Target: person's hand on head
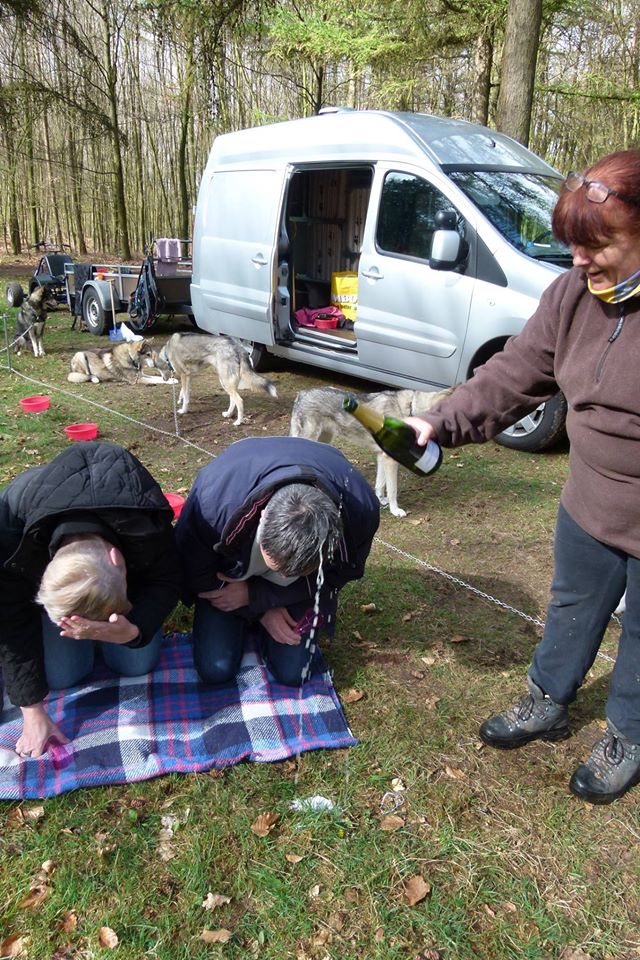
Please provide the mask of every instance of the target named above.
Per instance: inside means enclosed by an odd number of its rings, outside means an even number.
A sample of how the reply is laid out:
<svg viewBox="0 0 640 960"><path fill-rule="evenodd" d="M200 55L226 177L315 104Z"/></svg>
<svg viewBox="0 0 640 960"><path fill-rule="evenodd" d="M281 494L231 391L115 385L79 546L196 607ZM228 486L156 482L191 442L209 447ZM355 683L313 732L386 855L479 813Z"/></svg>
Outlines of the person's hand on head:
<svg viewBox="0 0 640 960"><path fill-rule="evenodd" d="M271 636L276 642L288 645L299 645L301 642L301 637L299 633L296 629L297 621L291 615L287 609L283 607L277 607L266 611L260 618L260 622Z"/></svg>
<svg viewBox="0 0 640 960"><path fill-rule="evenodd" d="M68 738L63 734L47 713L42 703L20 708L23 716L23 730L16 743L15 752L22 758L38 758L45 752L50 741L55 740L62 745L69 742Z"/></svg>
<svg viewBox="0 0 640 960"><path fill-rule="evenodd" d="M61 618L58 623L62 636L80 640L90 640L98 642L105 642L119 644L125 644L135 639L139 634L139 629L122 614L112 613L107 620L92 620L76 615Z"/></svg>

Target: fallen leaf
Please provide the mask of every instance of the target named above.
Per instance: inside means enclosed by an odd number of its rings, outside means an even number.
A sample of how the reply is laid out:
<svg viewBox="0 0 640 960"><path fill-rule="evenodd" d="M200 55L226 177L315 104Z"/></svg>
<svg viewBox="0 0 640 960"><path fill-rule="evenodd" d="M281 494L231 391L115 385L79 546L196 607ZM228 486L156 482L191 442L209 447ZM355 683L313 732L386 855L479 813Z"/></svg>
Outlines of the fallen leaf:
<svg viewBox="0 0 640 960"><path fill-rule="evenodd" d="M402 620L403 622L407 622L411 621L414 615L413 612L408 612L403 615Z"/></svg>
<svg viewBox="0 0 640 960"><path fill-rule="evenodd" d="M49 893L49 887L44 884L39 884L36 886L32 887L30 891L18 904L18 909L37 909L47 897Z"/></svg>
<svg viewBox="0 0 640 960"><path fill-rule="evenodd" d="M385 935L384 928L380 927L375 930L374 936L374 941L379 943L383 941Z"/></svg>
<svg viewBox="0 0 640 960"><path fill-rule="evenodd" d="M29 821L36 822L43 818L45 814L44 806L39 805L27 808L23 810L24 818Z"/></svg>
<svg viewBox="0 0 640 960"><path fill-rule="evenodd" d="M320 893L320 889L321 889L319 884L314 884L309 890L309 896L313 898L314 898L318 897Z"/></svg>
<svg viewBox="0 0 640 960"><path fill-rule="evenodd" d="M466 779L466 775L462 769L445 766L445 772L448 777L455 780L461 781Z"/></svg>
<svg viewBox="0 0 640 960"><path fill-rule="evenodd" d="M207 944L222 943L228 942L232 936L232 931L224 928L222 928L215 930L203 930L200 936L200 939Z"/></svg>
<svg viewBox="0 0 640 960"><path fill-rule="evenodd" d="M302 861L304 857L296 854L288 853L284 855L286 859L289 863L296 864Z"/></svg>
<svg viewBox="0 0 640 960"><path fill-rule="evenodd" d="M494 910L487 904L484 904L483 907L484 910L490 918L495 918L496 914Z"/></svg>
<svg viewBox="0 0 640 960"><path fill-rule="evenodd" d="M424 706L429 710L434 710L438 703L440 702L441 698L436 696L432 696L426 698L424 702Z"/></svg>
<svg viewBox="0 0 640 960"><path fill-rule="evenodd" d="M344 897L348 902L355 903L359 901L360 897L359 892L357 888L349 887L344 889Z"/></svg>
<svg viewBox="0 0 640 960"><path fill-rule="evenodd" d="M414 518L416 519L411 519L408 521L411 525L416 526L421 525L422 521L420 518Z"/></svg>
<svg viewBox="0 0 640 960"><path fill-rule="evenodd" d="M425 675L423 672L419 671L411 671L411 676L416 679L420 680L424 679Z"/></svg>
<svg viewBox="0 0 640 960"><path fill-rule="evenodd" d="M401 778L396 777L392 779L391 784L393 792L401 792L405 790L404 784Z"/></svg>
<svg viewBox="0 0 640 960"><path fill-rule="evenodd" d="M358 702L364 698L364 692L358 690L354 688L350 688L341 695L341 699L344 703L348 704Z"/></svg>
<svg viewBox="0 0 640 960"><path fill-rule="evenodd" d="M59 924L58 929L65 932L72 932L77 928L78 920L77 913L74 911L69 911L64 914L62 919Z"/></svg>
<svg viewBox="0 0 640 960"><path fill-rule="evenodd" d="M390 832L394 832L405 826L405 821L400 817L393 815L385 815L380 822L380 826L383 831Z"/></svg>
<svg viewBox="0 0 640 960"><path fill-rule="evenodd" d="M100 946L109 949L114 949L118 944L119 940L117 935L114 930L106 926L104 926L99 929L98 938Z"/></svg>
<svg viewBox="0 0 640 960"><path fill-rule="evenodd" d="M42 863L41 867L41 871L47 876L51 876L55 870L57 865L53 860L47 860Z"/></svg>
<svg viewBox="0 0 640 960"><path fill-rule="evenodd" d="M323 946L327 944L331 941L332 937L331 931L330 931L323 927L312 939L312 946L317 947Z"/></svg>
<svg viewBox="0 0 640 960"><path fill-rule="evenodd" d="M279 814L271 812L267 812L259 815L258 817L251 826L251 830L257 837L266 837L271 831L279 819Z"/></svg>
<svg viewBox="0 0 640 960"><path fill-rule="evenodd" d="M176 852L172 844L167 840L161 840L158 845L158 853L159 857L163 862L167 862L176 857Z"/></svg>
<svg viewBox="0 0 640 960"><path fill-rule="evenodd" d="M353 638L356 640L361 642L363 640L362 636L359 631L355 630L352 633Z"/></svg>
<svg viewBox="0 0 640 960"><path fill-rule="evenodd" d="M429 655L428 656L424 656L420 658L423 663L428 666L435 664L436 660L437 659L433 656Z"/></svg>
<svg viewBox="0 0 640 960"><path fill-rule="evenodd" d="M468 642L470 638L466 636L462 635L455 635L449 638L449 642L455 644L459 643Z"/></svg>
<svg viewBox="0 0 640 960"><path fill-rule="evenodd" d="M16 958L21 956L25 952L28 939L26 936L16 935L10 935L3 940L0 944L0 958Z"/></svg>
<svg viewBox="0 0 640 960"><path fill-rule="evenodd" d="M375 612L377 608L374 602L363 604L360 607L361 611L367 613L371 613Z"/></svg>
<svg viewBox="0 0 640 960"><path fill-rule="evenodd" d="M403 895L408 905L413 906L424 899L431 891L431 884L425 881L422 875L414 875L405 883Z"/></svg>
<svg viewBox="0 0 640 960"><path fill-rule="evenodd" d="M517 907L513 902L509 901L504 901L501 905L502 910L506 913L513 913L517 912Z"/></svg>
<svg viewBox="0 0 640 960"><path fill-rule="evenodd" d="M223 895L208 892L207 896L202 903L202 907L207 910L212 910L231 902L231 898Z"/></svg>
<svg viewBox="0 0 640 960"><path fill-rule="evenodd" d="M560 956L560 960L591 960L591 955L585 952L580 948L566 947Z"/></svg>
<svg viewBox="0 0 640 960"><path fill-rule="evenodd" d="M460 545L461 541L457 538L454 538L449 541L450 545L455 546Z"/></svg>

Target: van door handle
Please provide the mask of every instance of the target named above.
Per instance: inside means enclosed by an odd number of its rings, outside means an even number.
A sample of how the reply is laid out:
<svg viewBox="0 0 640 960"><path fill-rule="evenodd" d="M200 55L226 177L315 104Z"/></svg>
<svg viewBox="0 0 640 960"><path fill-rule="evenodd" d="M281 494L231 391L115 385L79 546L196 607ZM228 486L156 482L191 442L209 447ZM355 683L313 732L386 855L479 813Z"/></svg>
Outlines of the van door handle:
<svg viewBox="0 0 640 960"><path fill-rule="evenodd" d="M268 264L268 260L259 252L255 257L251 258L251 262L258 266L263 266Z"/></svg>
<svg viewBox="0 0 640 960"><path fill-rule="evenodd" d="M385 276L375 265L368 271L362 270L362 276L368 279L377 280L381 279Z"/></svg>

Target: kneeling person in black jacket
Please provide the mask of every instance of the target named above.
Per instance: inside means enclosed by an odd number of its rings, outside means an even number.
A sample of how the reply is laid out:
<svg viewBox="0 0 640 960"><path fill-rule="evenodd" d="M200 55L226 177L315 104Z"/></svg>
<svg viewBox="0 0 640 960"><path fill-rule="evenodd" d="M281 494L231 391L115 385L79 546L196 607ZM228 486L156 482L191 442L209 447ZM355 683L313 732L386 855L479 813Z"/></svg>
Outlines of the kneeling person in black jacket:
<svg viewBox="0 0 640 960"><path fill-rule="evenodd" d="M23 730L15 749L24 758L41 756L51 739L64 743L69 741L48 715L42 702L49 689L70 688L91 673L97 646L109 668L127 677L145 674L155 667L160 653L162 623L178 601L181 582L172 522L172 510L156 481L131 453L113 444L98 442L73 445L45 465L26 471L0 493L0 614L3 624L0 653L4 684L12 702L22 708Z"/></svg>

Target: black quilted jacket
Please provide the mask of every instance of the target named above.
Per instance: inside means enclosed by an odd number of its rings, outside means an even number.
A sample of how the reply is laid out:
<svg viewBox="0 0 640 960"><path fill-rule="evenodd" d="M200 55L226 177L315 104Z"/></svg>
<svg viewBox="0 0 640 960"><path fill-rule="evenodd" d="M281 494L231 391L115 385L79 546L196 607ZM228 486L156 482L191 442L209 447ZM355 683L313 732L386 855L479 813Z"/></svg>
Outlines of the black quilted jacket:
<svg viewBox="0 0 640 960"><path fill-rule="evenodd" d="M176 604L182 586L172 523L172 510L155 480L134 456L117 445L101 442L85 442L71 445L48 464L28 470L8 485L0 494L0 660L4 684L13 704L24 706L40 702L48 691L43 664L41 620L42 608L34 602L42 574L62 535L71 533L98 532L120 549L126 561L128 594L133 607L127 618L138 627L140 634L129 646L143 646L148 643Z"/></svg>

